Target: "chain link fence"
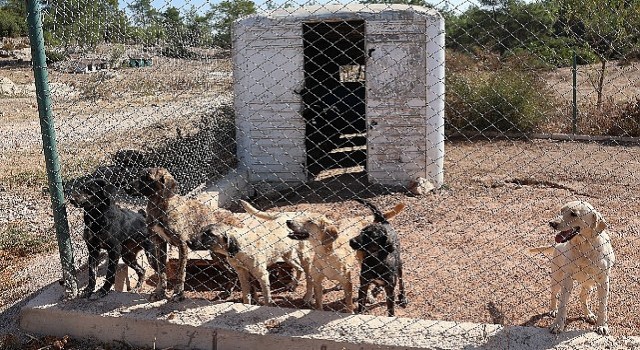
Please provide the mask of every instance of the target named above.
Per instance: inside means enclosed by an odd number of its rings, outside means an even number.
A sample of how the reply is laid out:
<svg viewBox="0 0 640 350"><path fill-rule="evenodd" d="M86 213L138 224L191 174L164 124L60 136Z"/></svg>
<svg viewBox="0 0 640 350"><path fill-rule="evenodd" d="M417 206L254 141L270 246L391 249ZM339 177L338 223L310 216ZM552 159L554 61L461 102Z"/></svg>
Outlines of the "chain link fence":
<svg viewBox="0 0 640 350"><path fill-rule="evenodd" d="M184 303L229 301L296 309L318 308L341 316L357 313L430 320L549 327L553 330L596 330L600 335L637 336L640 323L635 307L639 293L637 247L639 241L636 196L640 123L639 1L412 1L392 4L385 1L323 3L186 0L167 2L133 1L51 1L44 3L43 22L54 116L80 296L98 300L108 293L135 292L148 300ZM571 291L560 271L590 278L590 312L579 305L579 287L561 301L557 323L552 295ZM530 248L572 247L560 255L566 262ZM570 223L550 222L563 213L574 213ZM560 211L565 203L577 200L592 203L584 211L576 203ZM575 239L566 235L575 227L582 227ZM391 326L396 318L380 318Z"/></svg>

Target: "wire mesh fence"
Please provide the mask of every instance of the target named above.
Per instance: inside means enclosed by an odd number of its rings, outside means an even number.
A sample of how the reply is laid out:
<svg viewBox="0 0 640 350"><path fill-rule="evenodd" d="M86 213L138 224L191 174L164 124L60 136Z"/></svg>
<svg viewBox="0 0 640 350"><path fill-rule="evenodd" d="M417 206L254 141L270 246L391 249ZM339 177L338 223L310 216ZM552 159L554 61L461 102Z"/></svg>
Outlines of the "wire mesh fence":
<svg viewBox="0 0 640 350"><path fill-rule="evenodd" d="M640 121L638 51L640 1L464 1L388 3L384 1L324 3L183 0L168 2L132 1L50 1L44 4L43 21L56 130L81 297L97 300L110 293L135 292L152 302L228 301L296 309L320 309L340 315L356 313L446 321L549 327L553 330L594 330L599 334L636 335L640 320L634 310L638 289L636 194ZM3 145L3 154L36 149L39 144L15 141L17 146ZM575 287L570 276L587 284L582 293ZM19 98L15 83L8 101ZM8 12L14 2L8 1L1 9Z"/></svg>

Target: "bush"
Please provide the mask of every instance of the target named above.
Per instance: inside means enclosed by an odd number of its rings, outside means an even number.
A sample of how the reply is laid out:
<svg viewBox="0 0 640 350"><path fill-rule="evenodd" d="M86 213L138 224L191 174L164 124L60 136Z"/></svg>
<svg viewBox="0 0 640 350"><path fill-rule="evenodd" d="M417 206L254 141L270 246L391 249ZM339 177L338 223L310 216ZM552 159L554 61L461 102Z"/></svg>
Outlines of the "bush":
<svg viewBox="0 0 640 350"><path fill-rule="evenodd" d="M623 136L640 137L640 98L636 97L636 100L628 102L622 106L619 113L611 113L611 124L606 132L610 135L617 136Z"/></svg>
<svg viewBox="0 0 640 350"><path fill-rule="evenodd" d="M172 58L187 59L198 59L197 55L184 46L180 44L173 44L162 49L162 55L166 57Z"/></svg>
<svg viewBox="0 0 640 350"><path fill-rule="evenodd" d="M50 50L46 50L45 52L47 64L51 64L57 62L63 61L67 59L68 58L66 54L66 53L60 51Z"/></svg>
<svg viewBox="0 0 640 350"><path fill-rule="evenodd" d="M598 61L598 57L592 50L587 47L576 45L573 40L566 38L547 38L542 41L529 43L525 48L515 49L512 53L516 55L526 52L535 57L540 61L547 65L557 67L567 67L572 65L574 52L575 50L577 65L591 64Z"/></svg>
<svg viewBox="0 0 640 350"><path fill-rule="evenodd" d="M26 22L23 18L8 10L0 9L0 37L14 37L25 36L27 32L27 27Z"/></svg>
<svg viewBox="0 0 640 350"><path fill-rule="evenodd" d="M551 111L553 106L553 97L542 82L533 73L507 69L503 69L493 72L476 72L472 74L448 74L446 99L445 116L448 127L456 130L489 131L520 133L534 131L537 127Z"/></svg>

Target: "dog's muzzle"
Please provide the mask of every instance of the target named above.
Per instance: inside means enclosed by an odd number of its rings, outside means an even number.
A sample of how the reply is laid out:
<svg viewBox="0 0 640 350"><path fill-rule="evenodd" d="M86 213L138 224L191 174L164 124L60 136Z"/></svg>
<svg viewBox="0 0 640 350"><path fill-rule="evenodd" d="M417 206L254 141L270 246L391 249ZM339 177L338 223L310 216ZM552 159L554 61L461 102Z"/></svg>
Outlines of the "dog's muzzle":
<svg viewBox="0 0 640 350"><path fill-rule="evenodd" d="M353 238L349 240L349 246L354 250L363 250L363 246L360 241L357 240Z"/></svg>
<svg viewBox="0 0 640 350"><path fill-rule="evenodd" d="M288 228L292 231L288 235L289 238L296 240L304 240L309 238L310 234L306 231L301 228L295 221L291 220L287 220L286 224Z"/></svg>
<svg viewBox="0 0 640 350"><path fill-rule="evenodd" d="M556 243L563 243L567 242L577 235L580 231L580 227L576 227L571 229L562 231L557 234L555 238Z"/></svg>

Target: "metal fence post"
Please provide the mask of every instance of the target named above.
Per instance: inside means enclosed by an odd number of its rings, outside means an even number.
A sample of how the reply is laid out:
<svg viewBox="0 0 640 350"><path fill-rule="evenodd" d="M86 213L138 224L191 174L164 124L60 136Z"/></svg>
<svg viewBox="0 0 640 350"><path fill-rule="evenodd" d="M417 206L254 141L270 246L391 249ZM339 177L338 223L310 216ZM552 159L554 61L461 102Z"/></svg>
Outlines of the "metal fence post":
<svg viewBox="0 0 640 350"><path fill-rule="evenodd" d="M64 284L66 289L65 293L67 298L73 298L77 296L77 285L75 268L64 197L59 157L57 148L51 103L44 42L41 12L41 5L39 0L27 0L27 12L32 59L32 63L35 81L37 100L45 160L56 233L61 261Z"/></svg>
<svg viewBox="0 0 640 350"><path fill-rule="evenodd" d="M572 66L572 134L577 134L577 116L578 112L577 99L577 56L575 50L573 51Z"/></svg>

